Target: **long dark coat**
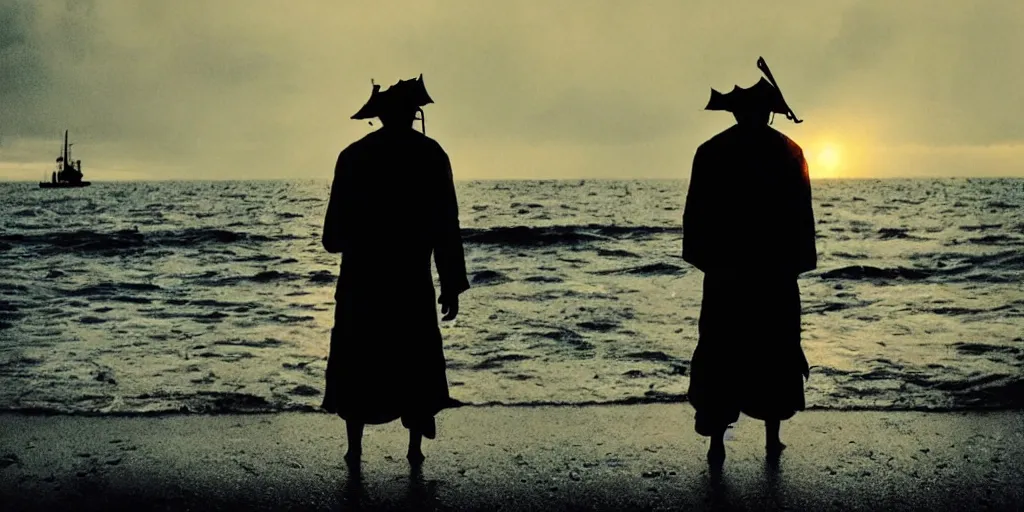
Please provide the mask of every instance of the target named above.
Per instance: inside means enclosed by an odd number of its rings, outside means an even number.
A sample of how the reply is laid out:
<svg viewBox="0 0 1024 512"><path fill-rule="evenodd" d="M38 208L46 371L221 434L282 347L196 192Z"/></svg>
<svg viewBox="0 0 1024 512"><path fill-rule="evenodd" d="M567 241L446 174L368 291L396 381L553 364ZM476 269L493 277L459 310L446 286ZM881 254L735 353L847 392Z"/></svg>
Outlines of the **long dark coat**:
<svg viewBox="0 0 1024 512"><path fill-rule="evenodd" d="M411 129L382 128L353 143L339 154L324 226L322 245L331 253L343 253L336 293L336 311L326 375L326 386L323 408L345 419L367 424L381 424L401 418L406 427L428 420L450 404L431 265L432 253L439 275L442 295L457 295L469 288L460 233L457 202L449 158L437 142Z"/></svg>
<svg viewBox="0 0 1024 512"><path fill-rule="evenodd" d="M800 147L789 138L766 125L735 125L700 146L695 155L683 217L683 258L704 272L704 291L699 322L699 341L691 361L689 399L696 411L696 432L707 437L737 420L740 412L761 420L785 420L804 408L803 380L808 376L808 364L800 345L801 309L797 280L800 273L816 268L815 226L807 165Z"/></svg>

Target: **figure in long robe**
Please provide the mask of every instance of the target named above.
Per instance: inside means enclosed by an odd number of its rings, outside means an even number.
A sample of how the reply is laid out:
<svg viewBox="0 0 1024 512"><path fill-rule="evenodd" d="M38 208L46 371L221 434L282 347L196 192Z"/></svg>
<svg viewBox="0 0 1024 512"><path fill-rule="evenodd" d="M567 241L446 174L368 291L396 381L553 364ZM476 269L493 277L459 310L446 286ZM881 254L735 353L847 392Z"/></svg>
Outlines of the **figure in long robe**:
<svg viewBox="0 0 1024 512"><path fill-rule="evenodd" d="M691 360L689 400L695 410L695 432L711 438L707 461L714 465L725 461L724 434L729 425L738 420L740 412L766 423L766 453L776 457L785 446L779 438L779 424L805 407L803 385L810 372L801 344L801 307L797 276L816 267L815 226L807 164L800 146L768 125L770 114L783 113L796 120L776 86L762 80L756 86L723 94L713 91L707 110L727 110L735 115L736 124L703 143L696 151L683 216L683 258L704 273L698 344Z"/></svg>
<svg viewBox="0 0 1024 512"><path fill-rule="evenodd" d="M336 291L335 323L332 330L323 408L346 420L348 439L347 462L359 461L364 424L381 424L400 419L410 433L408 457L411 463L422 462L421 439L435 437L434 415L455 403L449 397L441 333L438 325L431 257L436 265L442 291L438 299L445 320L453 320L458 312L458 296L468 288L452 170L448 156L437 142L412 128L416 113L430 99L422 85L422 78L400 82L382 93L376 85L371 99L353 119L379 118L383 126L344 149L338 157L321 241L326 251L343 255Z"/></svg>

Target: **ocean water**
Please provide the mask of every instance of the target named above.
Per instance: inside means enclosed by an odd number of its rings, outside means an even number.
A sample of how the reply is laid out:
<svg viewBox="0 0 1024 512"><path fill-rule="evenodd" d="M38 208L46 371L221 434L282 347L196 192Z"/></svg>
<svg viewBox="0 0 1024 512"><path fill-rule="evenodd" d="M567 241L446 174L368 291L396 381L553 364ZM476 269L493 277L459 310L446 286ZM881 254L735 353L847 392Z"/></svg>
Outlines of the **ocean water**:
<svg viewBox="0 0 1024 512"><path fill-rule="evenodd" d="M273 411L311 409L320 403L339 257L325 253L318 242L329 189L328 181L97 183L83 190L40 190L30 183L0 183L0 409L92 413ZM571 404L685 401L690 356L696 344L702 274L681 260L681 217L686 181L512 181L457 184L472 289L462 296L459 319L443 326L452 397L470 404ZM812 368L806 387L809 408L946 409L1024 407L1024 179L814 181L820 269L802 276L804 348Z"/></svg>

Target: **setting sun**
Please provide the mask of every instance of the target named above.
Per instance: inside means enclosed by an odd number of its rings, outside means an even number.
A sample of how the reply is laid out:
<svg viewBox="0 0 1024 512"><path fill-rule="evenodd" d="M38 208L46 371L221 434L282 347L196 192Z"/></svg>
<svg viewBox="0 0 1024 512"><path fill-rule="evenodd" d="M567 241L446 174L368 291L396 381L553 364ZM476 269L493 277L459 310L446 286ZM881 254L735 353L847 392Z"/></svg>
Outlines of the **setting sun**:
<svg viewBox="0 0 1024 512"><path fill-rule="evenodd" d="M812 177L822 178L838 177L841 160L840 149L833 145L824 145L813 155L813 159L809 162L809 172Z"/></svg>

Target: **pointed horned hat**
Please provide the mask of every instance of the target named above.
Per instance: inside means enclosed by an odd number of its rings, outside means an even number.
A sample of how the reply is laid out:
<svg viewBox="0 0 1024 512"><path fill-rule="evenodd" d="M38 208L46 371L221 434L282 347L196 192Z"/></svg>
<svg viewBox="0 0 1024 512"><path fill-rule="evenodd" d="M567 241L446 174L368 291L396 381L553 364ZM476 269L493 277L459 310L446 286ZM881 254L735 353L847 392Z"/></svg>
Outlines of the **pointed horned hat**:
<svg viewBox="0 0 1024 512"><path fill-rule="evenodd" d="M390 110L418 110L422 112L422 107L433 102L424 86L422 73L418 78L399 81L384 91L380 91L380 85L374 84L369 100L350 119L367 119L379 117L381 113Z"/></svg>
<svg viewBox="0 0 1024 512"><path fill-rule="evenodd" d="M783 114L795 123L800 123L804 121L798 118L786 102L780 90L763 57L759 57L757 64L758 68L767 76L767 81L764 76L755 84L747 89L736 86L730 92L723 94L712 88L710 100L704 110L716 110L734 112L754 108L765 108L774 113Z"/></svg>

